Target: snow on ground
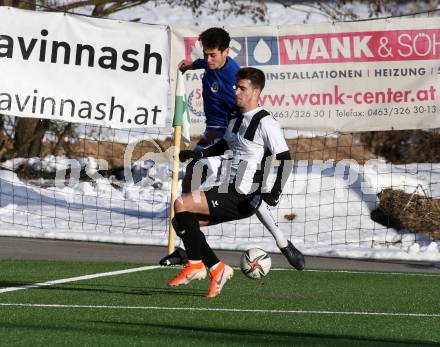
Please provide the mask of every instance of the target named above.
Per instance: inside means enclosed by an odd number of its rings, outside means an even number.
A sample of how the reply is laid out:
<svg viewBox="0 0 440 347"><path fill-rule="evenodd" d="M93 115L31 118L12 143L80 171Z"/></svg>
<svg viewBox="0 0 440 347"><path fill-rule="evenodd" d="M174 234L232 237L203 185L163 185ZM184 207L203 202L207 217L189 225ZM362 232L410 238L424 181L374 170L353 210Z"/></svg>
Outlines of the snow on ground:
<svg viewBox="0 0 440 347"><path fill-rule="evenodd" d="M376 193L387 187L404 190L412 194L420 184L428 195L439 198L440 165L391 165L376 161L361 165L342 163L332 164L315 162L297 161L278 208L271 210L283 233L307 254L312 255L388 259L440 261L440 246L425 235L385 228L371 220L370 213L377 205ZM45 188L41 185L31 185L21 181L13 171L0 170L0 235L12 235L49 238L162 245L167 244L170 185L170 167L167 163L156 165L150 162L145 165L133 164L133 183L118 182L114 177L103 177L89 181L66 180ZM205 231L213 248L234 249L246 249L255 245L274 252L278 251L274 241L255 216L250 219L209 227ZM42 170L62 169L66 158L48 157L41 160L35 158L27 161ZM297 216L291 222L284 217L293 213ZM3 168L12 168L12 161L4 163ZM83 167L93 160L79 160Z"/></svg>

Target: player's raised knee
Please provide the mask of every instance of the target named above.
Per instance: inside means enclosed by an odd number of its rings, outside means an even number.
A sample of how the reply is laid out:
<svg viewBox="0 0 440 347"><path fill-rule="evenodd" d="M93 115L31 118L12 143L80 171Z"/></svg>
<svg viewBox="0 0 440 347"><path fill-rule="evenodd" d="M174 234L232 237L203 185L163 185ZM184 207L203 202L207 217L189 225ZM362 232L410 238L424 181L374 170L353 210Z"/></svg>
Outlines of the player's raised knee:
<svg viewBox="0 0 440 347"><path fill-rule="evenodd" d="M174 203L174 207L175 213L177 213L186 211L185 208L183 198L183 196L181 196L177 198Z"/></svg>

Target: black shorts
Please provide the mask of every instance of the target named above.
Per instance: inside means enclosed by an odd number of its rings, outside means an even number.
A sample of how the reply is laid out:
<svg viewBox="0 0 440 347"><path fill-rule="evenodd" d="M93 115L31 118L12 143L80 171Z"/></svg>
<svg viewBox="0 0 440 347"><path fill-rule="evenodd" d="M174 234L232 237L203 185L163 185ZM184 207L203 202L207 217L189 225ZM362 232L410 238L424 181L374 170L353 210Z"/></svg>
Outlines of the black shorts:
<svg viewBox="0 0 440 347"><path fill-rule="evenodd" d="M208 203L210 214L209 225L212 225L224 222L246 218L251 216L254 214L261 203L261 196L255 193L251 194L242 194L237 192L234 185L230 184L228 187L228 192L219 192L220 185L212 187L208 190L204 191Z"/></svg>

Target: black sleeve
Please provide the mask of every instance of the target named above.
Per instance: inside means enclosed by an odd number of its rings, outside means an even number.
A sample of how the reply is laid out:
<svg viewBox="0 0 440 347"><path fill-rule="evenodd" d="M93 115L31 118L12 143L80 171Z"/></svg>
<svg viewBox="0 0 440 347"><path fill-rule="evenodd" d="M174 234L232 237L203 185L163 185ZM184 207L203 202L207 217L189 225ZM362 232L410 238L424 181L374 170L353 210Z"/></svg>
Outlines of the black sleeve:
<svg viewBox="0 0 440 347"><path fill-rule="evenodd" d="M202 157L206 157L217 156L224 154L229 148L225 139L222 138L221 140L210 146L205 148L200 152Z"/></svg>
<svg viewBox="0 0 440 347"><path fill-rule="evenodd" d="M281 161L277 171L277 174L274 185L272 189L272 193L279 195L281 195L283 189L289 177L293 167L293 161L291 160L290 151L286 151L277 154L276 159Z"/></svg>

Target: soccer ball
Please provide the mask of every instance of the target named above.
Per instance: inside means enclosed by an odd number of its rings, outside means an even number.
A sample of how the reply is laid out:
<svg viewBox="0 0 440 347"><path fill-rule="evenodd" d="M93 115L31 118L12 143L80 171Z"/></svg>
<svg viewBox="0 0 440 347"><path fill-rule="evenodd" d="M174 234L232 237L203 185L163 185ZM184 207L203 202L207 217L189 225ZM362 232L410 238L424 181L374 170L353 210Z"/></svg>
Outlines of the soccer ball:
<svg viewBox="0 0 440 347"><path fill-rule="evenodd" d="M259 248L251 248L244 252L241 257L240 263L240 267L243 273L248 277L252 279L259 279L267 275L271 267L271 257L263 250Z"/></svg>

